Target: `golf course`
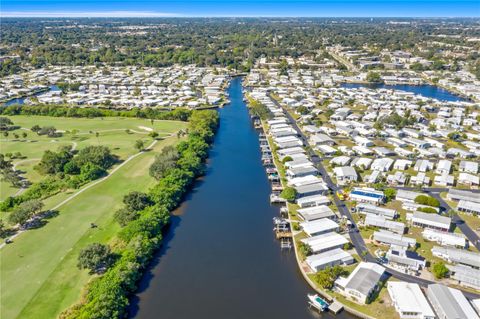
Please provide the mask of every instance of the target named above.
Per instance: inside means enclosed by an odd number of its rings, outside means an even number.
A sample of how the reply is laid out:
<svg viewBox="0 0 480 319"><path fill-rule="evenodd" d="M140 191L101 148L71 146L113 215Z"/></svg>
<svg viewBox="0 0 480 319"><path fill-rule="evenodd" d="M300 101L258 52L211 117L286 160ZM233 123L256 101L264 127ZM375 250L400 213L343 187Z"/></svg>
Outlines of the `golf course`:
<svg viewBox="0 0 480 319"><path fill-rule="evenodd" d="M2 136L1 154L21 152L22 158L12 160L16 170L22 170L23 176L33 183L44 178L32 168L39 162L45 150L55 150L64 145L70 145L76 150L93 145L103 145L109 147L112 153L121 160L108 171L107 176L84 185L80 188L59 193L44 200L44 210L52 210L57 213L42 227L21 232L13 239L13 243L4 246L0 249L1 307L0 317L5 319L16 318L55 318L64 310L80 299L83 287L95 275L90 275L87 270L78 270L77 265L77 258L81 249L92 242L105 243L115 246L114 238L120 227L113 219L114 212L121 207L123 196L133 191L145 192L157 182L149 174L149 168L157 154L167 145L174 145L181 140L176 133L187 127L188 123L176 121L153 121L145 119L108 117L91 119L77 118L61 118L41 116L10 116L11 121L20 128L9 132L9 137ZM58 137L39 136L29 129L34 125L55 127L63 135ZM18 191L2 181L1 188L2 200ZM147 150L139 152L133 145L140 139L144 141ZM154 140L149 134L156 131L158 135ZM27 137L22 137L23 132L27 133ZM20 138L13 137L15 132Z"/></svg>

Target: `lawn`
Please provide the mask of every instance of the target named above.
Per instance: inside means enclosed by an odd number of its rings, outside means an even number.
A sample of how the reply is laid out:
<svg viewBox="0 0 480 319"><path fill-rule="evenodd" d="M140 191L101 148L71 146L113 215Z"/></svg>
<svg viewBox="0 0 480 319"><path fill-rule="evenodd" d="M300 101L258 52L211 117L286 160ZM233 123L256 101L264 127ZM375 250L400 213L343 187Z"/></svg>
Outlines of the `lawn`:
<svg viewBox="0 0 480 319"><path fill-rule="evenodd" d="M20 152L23 157L13 160L16 169L24 172L23 176L31 182L36 182L44 178L33 169L46 150L55 150L62 146L69 146L80 149L90 145L105 145L110 147L113 153L123 159L135 153L134 142L139 139L143 139L147 145L153 140L147 135L153 130L158 133L160 137L165 137L181 129L186 127L186 123L177 121L156 121L152 122L146 119L111 117L90 119L84 118L64 118L41 116L9 116L13 123L21 128L9 132L9 138L2 137L0 152L4 154ZM60 137L52 138L45 136L40 136L29 130L33 125L46 126L53 126L64 134ZM16 193L16 189L5 183L1 183L2 190L0 200ZM27 133L27 137L23 138L21 133ZM19 138L15 139L13 134L19 134Z"/></svg>
<svg viewBox="0 0 480 319"><path fill-rule="evenodd" d="M55 318L62 311L79 299L82 289L91 277L87 272L78 270L76 266L79 251L88 244L94 242L110 242L120 227L113 221L113 214L122 204L122 197L130 191L145 191L156 183L149 175L148 169L158 151L164 146L178 141L177 137L171 137L157 143L152 151L141 154L126 164L104 181L88 189L59 208L59 215L51 219L44 227L24 233L15 239L14 243L6 246L0 252L2 262L0 271L1 279L1 291L0 302L2 306L0 317L5 319L14 318ZM56 200L48 202L46 206L52 206L66 198L69 194L61 194ZM98 229L89 227L92 222L98 225Z"/></svg>

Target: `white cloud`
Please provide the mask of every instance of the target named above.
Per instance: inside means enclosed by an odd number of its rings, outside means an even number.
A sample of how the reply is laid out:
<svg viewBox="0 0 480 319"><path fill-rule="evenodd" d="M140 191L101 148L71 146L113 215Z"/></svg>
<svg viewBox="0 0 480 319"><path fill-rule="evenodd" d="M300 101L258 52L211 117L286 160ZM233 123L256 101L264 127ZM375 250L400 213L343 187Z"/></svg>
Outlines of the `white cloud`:
<svg viewBox="0 0 480 319"><path fill-rule="evenodd" d="M99 12L91 11L83 11L85 12L77 11L13 11L7 12L1 11L0 14L1 17L40 17L49 18L72 17L70 18L79 17L146 17L177 17L182 15L173 13L169 13L149 11L97 11Z"/></svg>

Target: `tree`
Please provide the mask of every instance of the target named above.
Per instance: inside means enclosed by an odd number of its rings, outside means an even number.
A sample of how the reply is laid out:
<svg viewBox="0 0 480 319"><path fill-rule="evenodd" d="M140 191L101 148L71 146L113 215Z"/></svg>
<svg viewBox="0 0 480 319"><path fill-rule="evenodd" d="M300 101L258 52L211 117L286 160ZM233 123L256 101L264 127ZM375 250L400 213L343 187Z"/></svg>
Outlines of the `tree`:
<svg viewBox="0 0 480 319"><path fill-rule="evenodd" d="M297 193L296 189L292 187L285 187L285 189L281 192L280 196L290 202L292 202L296 199Z"/></svg>
<svg viewBox="0 0 480 319"><path fill-rule="evenodd" d="M40 132L41 127L38 125L34 125L33 127L32 125L31 131L32 131L38 134L39 130Z"/></svg>
<svg viewBox="0 0 480 319"><path fill-rule="evenodd" d="M88 246L81 251L78 258L78 263L77 265L79 269L89 269L91 273L99 273L103 272L110 267L113 263L115 258L109 246L98 243L93 243Z"/></svg>
<svg viewBox="0 0 480 319"><path fill-rule="evenodd" d="M81 176L83 180L88 181L95 180L101 177L106 175L106 171L100 166L93 163L88 162L80 168L80 176Z"/></svg>
<svg viewBox="0 0 480 319"><path fill-rule="evenodd" d="M440 203L436 198L426 195L419 195L414 199L415 203L419 204L424 205L435 207L440 207Z"/></svg>
<svg viewBox="0 0 480 319"><path fill-rule="evenodd" d="M396 196L397 191L395 189L391 188L387 188L384 190L384 194L387 202L388 202L394 199Z"/></svg>
<svg viewBox="0 0 480 319"><path fill-rule="evenodd" d="M44 205L40 200L36 199L32 199L24 202L19 205L9 216L9 222L13 224L18 224L22 225L29 219L35 215L40 212Z"/></svg>
<svg viewBox="0 0 480 319"><path fill-rule="evenodd" d="M147 194L140 192L134 191L124 196L123 201L123 202L128 210L137 211L143 210L145 208L151 204L150 200Z"/></svg>
<svg viewBox="0 0 480 319"><path fill-rule="evenodd" d="M371 71L369 72L368 73L366 79L368 82L375 83L382 83L383 81L380 74L376 72Z"/></svg>
<svg viewBox="0 0 480 319"><path fill-rule="evenodd" d="M134 147L139 151L143 151L145 147L145 145L144 141L139 139L140 140L136 140Z"/></svg>
<svg viewBox="0 0 480 319"><path fill-rule="evenodd" d="M3 135L8 141L9 132L5 131L4 133L3 131Z"/></svg>
<svg viewBox="0 0 480 319"><path fill-rule="evenodd" d="M25 139L28 135L26 132L22 132L22 137Z"/></svg>
<svg viewBox="0 0 480 319"><path fill-rule="evenodd" d="M436 279L439 279L444 278L448 275L449 271L444 262L439 262L434 264L432 271Z"/></svg>
<svg viewBox="0 0 480 319"><path fill-rule="evenodd" d="M118 210L117 210L114 215L114 219L123 227L124 227L130 222L137 219L138 218L140 214L136 211L127 209L128 208L123 208Z"/></svg>
<svg viewBox="0 0 480 319"><path fill-rule="evenodd" d="M282 161L283 165L284 164L288 162L293 161L293 158L290 156L285 156Z"/></svg>
<svg viewBox="0 0 480 319"><path fill-rule="evenodd" d="M116 156L112 155L110 150L108 147L100 145L91 145L80 150L74 160L78 166L82 166L87 163L92 163L97 165L103 168L103 169L107 169L113 165L116 161Z"/></svg>
<svg viewBox="0 0 480 319"><path fill-rule="evenodd" d="M154 177L155 179L159 180L165 176L167 172L177 166L177 161L180 157L178 151L174 146L168 146L163 148L162 153L156 155L155 160L152 164L149 169L150 176ZM183 152L186 153L186 150Z"/></svg>
<svg viewBox="0 0 480 319"><path fill-rule="evenodd" d="M34 168L42 174L55 174L64 171L64 166L71 160L73 156L70 152L65 149L63 149L58 152L47 150L43 153L41 161Z"/></svg>
<svg viewBox="0 0 480 319"><path fill-rule="evenodd" d="M159 135L157 132L153 131L150 133L149 132L149 136L153 139L157 139Z"/></svg>
<svg viewBox="0 0 480 319"><path fill-rule="evenodd" d="M333 267L328 267L320 271L315 275L315 279L320 286L325 289L332 289L335 281L339 276L344 274L346 273L344 269L340 266L337 265Z"/></svg>

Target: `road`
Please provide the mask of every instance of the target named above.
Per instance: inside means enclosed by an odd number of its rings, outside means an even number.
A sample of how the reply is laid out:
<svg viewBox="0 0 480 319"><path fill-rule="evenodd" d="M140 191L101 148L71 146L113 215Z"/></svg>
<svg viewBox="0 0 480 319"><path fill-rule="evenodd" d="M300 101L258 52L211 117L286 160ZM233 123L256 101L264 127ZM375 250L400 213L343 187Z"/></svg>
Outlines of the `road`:
<svg viewBox="0 0 480 319"><path fill-rule="evenodd" d="M331 179L322 163L321 159L313 150L309 143L307 138L287 109L270 96L273 102L279 107L283 109L287 117L300 136L300 138L307 147L307 152L315 166L324 180L328 187L332 190L334 202L340 214L348 219L354 227L354 231L350 232L350 238L357 253L364 261L376 263L384 266L369 252L364 240L360 233L355 223L349 210L346 206L344 202L339 199L336 193L339 188ZM385 267L385 271L392 276L400 280L413 283L417 283L421 286L425 287L434 282L415 276L414 276ZM466 297L472 299L479 298L480 294L471 293L466 291L462 291ZM433 197L435 193L439 196L439 192L447 190L443 188L433 188L428 190L431 192ZM464 223L460 223L465 227L476 236L476 234ZM444 207L448 207L448 205L440 198L440 201ZM470 238L464 231L464 233L470 241ZM404 189L412 189L408 187ZM464 230L458 225L462 231ZM457 216L460 221L461 219Z"/></svg>

